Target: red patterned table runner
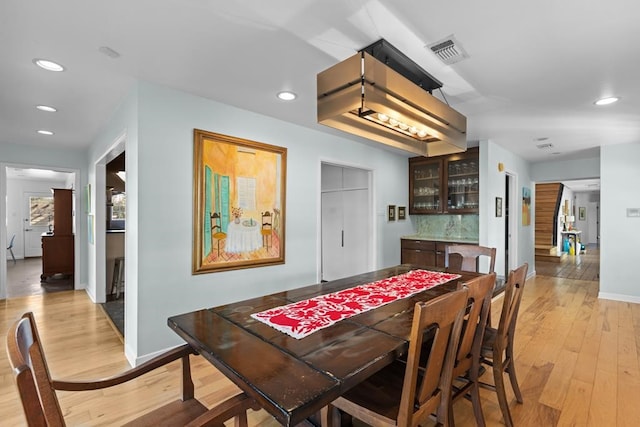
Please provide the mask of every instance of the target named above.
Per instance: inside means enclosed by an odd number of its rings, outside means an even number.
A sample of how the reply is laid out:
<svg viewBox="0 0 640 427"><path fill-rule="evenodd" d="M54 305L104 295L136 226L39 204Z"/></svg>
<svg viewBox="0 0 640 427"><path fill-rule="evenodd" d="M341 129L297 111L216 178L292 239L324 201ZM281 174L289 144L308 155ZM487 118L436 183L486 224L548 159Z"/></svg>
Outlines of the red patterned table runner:
<svg viewBox="0 0 640 427"><path fill-rule="evenodd" d="M328 327L339 321L412 295L433 287L461 277L459 274L455 274L420 270L413 270L407 273L325 295L252 314L253 318L297 339L303 338L318 330Z"/></svg>

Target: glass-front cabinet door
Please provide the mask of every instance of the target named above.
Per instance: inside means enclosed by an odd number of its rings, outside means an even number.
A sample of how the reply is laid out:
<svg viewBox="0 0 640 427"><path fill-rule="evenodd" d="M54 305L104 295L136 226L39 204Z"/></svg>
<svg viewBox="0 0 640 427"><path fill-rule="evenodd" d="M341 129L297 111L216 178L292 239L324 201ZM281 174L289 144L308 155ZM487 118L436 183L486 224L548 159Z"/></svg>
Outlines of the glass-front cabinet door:
<svg viewBox="0 0 640 427"><path fill-rule="evenodd" d="M472 152L459 155L450 156L445 162L445 166L447 186L447 205L446 210L450 213L469 213L478 211L479 203L479 166L477 153Z"/></svg>
<svg viewBox="0 0 640 427"><path fill-rule="evenodd" d="M410 201L409 214L439 213L443 211L442 163L441 159L412 158L409 161L409 197Z"/></svg>

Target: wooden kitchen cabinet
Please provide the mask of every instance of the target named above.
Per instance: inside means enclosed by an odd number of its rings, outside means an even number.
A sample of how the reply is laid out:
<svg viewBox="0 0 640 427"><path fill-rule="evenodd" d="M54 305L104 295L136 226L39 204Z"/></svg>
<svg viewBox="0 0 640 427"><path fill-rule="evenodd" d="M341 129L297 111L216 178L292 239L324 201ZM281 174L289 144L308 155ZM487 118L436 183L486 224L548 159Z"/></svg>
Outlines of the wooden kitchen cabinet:
<svg viewBox="0 0 640 427"><path fill-rule="evenodd" d="M51 235L42 235L42 269L41 280L43 281L56 274L72 275L74 272L74 235L61 236Z"/></svg>
<svg viewBox="0 0 640 427"><path fill-rule="evenodd" d="M73 190L69 189L53 189L54 205L54 226L52 234L45 233L41 236L42 246L42 269L41 280L43 281L56 274L72 275L74 272L74 246L73 223Z"/></svg>
<svg viewBox="0 0 640 427"><path fill-rule="evenodd" d="M401 264L412 264L418 266L436 266L436 243L432 241L401 239Z"/></svg>
<svg viewBox="0 0 640 427"><path fill-rule="evenodd" d="M448 244L462 244L457 242L435 241L416 239L403 239L401 241L401 264L411 264L425 268L432 266L445 268L445 249ZM452 254L450 258L450 268L457 271L461 266L462 258L457 254Z"/></svg>
<svg viewBox="0 0 640 427"><path fill-rule="evenodd" d="M478 213L479 201L479 149L475 146L463 153L429 158L423 157L409 158L409 214L469 213Z"/></svg>

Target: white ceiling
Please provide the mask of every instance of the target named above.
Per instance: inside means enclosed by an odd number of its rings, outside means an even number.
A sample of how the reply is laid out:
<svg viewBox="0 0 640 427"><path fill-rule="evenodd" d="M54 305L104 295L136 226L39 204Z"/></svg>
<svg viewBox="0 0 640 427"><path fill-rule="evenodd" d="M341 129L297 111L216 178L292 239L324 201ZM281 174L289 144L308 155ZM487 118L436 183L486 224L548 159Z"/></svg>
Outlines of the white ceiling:
<svg viewBox="0 0 640 427"><path fill-rule="evenodd" d="M640 4L626 0L542 0L537 2L424 0L367 1L349 0L238 0L225 2L208 0L123 0L101 1L73 0L0 1L0 142L48 147L87 148L137 80L149 81L334 134L338 132L316 123L316 74L383 37L444 83L443 90L449 103L468 117L468 140L489 139L532 161L595 156L602 145L640 141L640 26L637 22ZM425 46L453 34L471 57L450 67L441 63ZM41 57L62 63L67 70L57 74L39 69L31 61ZM282 89L294 90L299 96L292 104L279 101L274 95ZM592 104L599 97L613 95L622 97L618 103L602 108ZM118 59L109 58L98 50L104 45L122 54ZM46 113L34 109L39 103L58 107L58 113ZM535 148L541 137L554 146L546 151ZM37 135L38 128L54 131L54 136Z"/></svg>

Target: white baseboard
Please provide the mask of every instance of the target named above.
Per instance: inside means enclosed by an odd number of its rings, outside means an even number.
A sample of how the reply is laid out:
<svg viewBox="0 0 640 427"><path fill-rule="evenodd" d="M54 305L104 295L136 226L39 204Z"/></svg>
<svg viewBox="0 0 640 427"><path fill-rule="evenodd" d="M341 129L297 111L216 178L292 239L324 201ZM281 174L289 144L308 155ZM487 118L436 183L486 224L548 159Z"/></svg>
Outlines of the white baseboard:
<svg viewBox="0 0 640 427"><path fill-rule="evenodd" d="M612 300L617 301L625 302L634 303L640 304L640 297L627 295L607 293L599 292L598 297L600 299Z"/></svg>

